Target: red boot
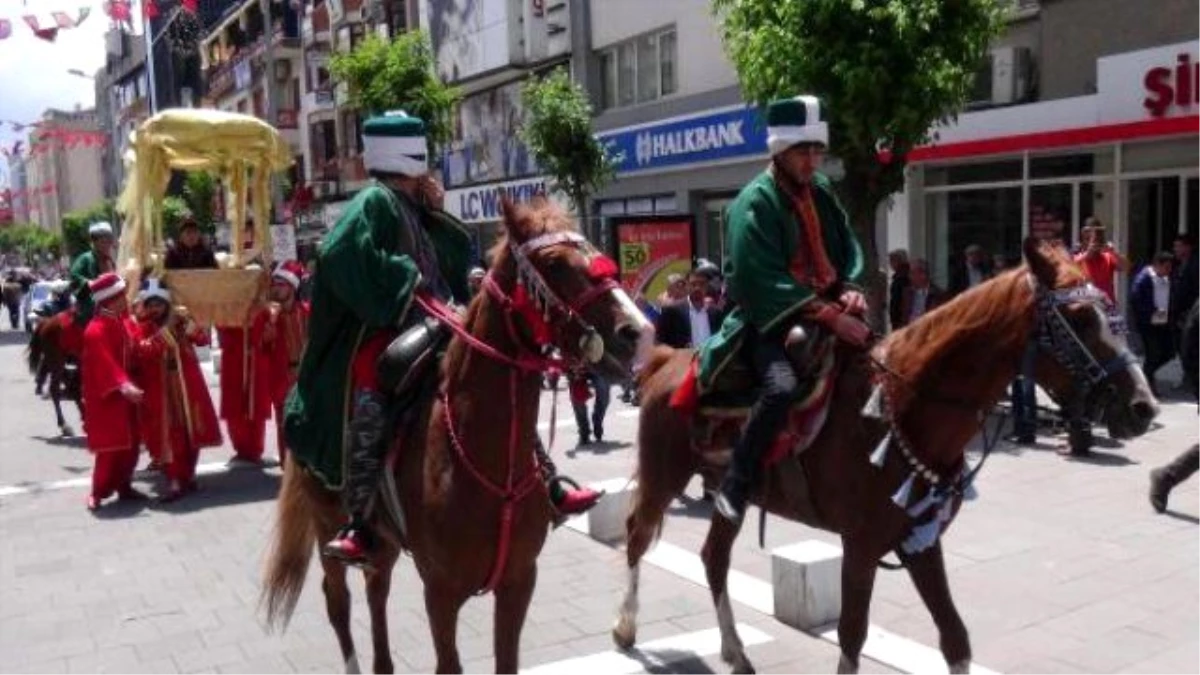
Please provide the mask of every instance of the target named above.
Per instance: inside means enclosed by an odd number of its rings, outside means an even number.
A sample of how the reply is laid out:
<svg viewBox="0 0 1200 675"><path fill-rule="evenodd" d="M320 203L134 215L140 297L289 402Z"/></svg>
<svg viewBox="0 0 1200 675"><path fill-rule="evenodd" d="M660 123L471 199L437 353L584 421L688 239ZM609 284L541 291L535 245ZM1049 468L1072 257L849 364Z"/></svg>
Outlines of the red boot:
<svg viewBox="0 0 1200 675"><path fill-rule="evenodd" d="M352 566L365 568L370 566L370 554L373 548L373 536L363 519L355 517L338 532L334 539L322 546L322 555Z"/></svg>
<svg viewBox="0 0 1200 675"><path fill-rule="evenodd" d="M604 493L590 488L583 487L568 477L562 476L553 476L548 482L548 487L552 503L557 511L564 516L578 515L586 512L595 506Z"/></svg>

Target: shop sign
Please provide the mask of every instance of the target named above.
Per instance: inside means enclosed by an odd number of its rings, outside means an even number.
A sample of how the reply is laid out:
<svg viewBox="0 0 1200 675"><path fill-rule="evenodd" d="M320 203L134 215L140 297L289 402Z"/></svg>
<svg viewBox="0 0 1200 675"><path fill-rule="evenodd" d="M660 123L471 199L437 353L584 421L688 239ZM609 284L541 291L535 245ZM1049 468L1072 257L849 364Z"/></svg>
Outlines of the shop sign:
<svg viewBox="0 0 1200 675"><path fill-rule="evenodd" d="M445 207L447 211L465 223L472 223L498 221L502 217L500 205L502 195L515 202L526 202L538 195L548 195L548 179L542 176L528 179L482 185L447 191L445 198Z"/></svg>
<svg viewBox="0 0 1200 675"><path fill-rule="evenodd" d="M766 130L755 108L744 106L737 106L674 119L601 133L597 135L611 156L617 159L617 172L626 172L682 166L697 163L763 155L767 153Z"/></svg>
<svg viewBox="0 0 1200 675"><path fill-rule="evenodd" d="M1099 123L1113 123L1194 115L1200 112L1200 42L1194 40L1099 58L1097 62L1099 117Z"/></svg>
<svg viewBox="0 0 1200 675"><path fill-rule="evenodd" d="M674 273L687 274L691 267L694 253L693 239L694 221L691 215L675 216L645 216L614 219L614 223L617 258L622 283L635 298L639 294L649 299L655 298L667 288L667 277Z"/></svg>

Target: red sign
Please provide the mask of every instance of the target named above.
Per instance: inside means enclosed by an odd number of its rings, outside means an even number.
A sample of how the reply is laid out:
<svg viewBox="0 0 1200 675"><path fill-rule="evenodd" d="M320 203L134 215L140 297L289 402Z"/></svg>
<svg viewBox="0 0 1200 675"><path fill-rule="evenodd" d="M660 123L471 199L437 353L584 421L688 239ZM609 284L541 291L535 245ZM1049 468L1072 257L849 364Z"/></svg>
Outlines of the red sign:
<svg viewBox="0 0 1200 675"><path fill-rule="evenodd" d="M294 129L298 128L297 114L295 110L289 109L282 109L277 112L276 127L280 129Z"/></svg>
<svg viewBox="0 0 1200 675"><path fill-rule="evenodd" d="M1173 104L1185 109L1200 103L1200 63L1192 63L1190 55L1185 52L1179 54L1174 69L1167 67L1155 67L1145 73L1143 82L1147 95L1142 104L1153 117L1162 118Z"/></svg>
<svg viewBox="0 0 1200 675"><path fill-rule="evenodd" d="M616 225L617 255L622 284L634 295L640 294L652 301L667 287L667 277L674 273L687 274L691 267L694 250L692 236L693 223L690 216L672 217L648 217L640 219L632 218L620 221Z"/></svg>

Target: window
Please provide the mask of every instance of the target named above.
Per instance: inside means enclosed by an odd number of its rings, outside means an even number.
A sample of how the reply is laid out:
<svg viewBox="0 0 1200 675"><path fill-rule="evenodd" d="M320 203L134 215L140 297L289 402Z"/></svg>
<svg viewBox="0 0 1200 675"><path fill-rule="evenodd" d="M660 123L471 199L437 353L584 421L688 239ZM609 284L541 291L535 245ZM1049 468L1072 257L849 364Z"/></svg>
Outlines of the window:
<svg viewBox="0 0 1200 675"><path fill-rule="evenodd" d="M652 101L677 92L677 45L675 30L671 28L636 37L598 52L600 71L600 100L605 109L625 106Z"/></svg>

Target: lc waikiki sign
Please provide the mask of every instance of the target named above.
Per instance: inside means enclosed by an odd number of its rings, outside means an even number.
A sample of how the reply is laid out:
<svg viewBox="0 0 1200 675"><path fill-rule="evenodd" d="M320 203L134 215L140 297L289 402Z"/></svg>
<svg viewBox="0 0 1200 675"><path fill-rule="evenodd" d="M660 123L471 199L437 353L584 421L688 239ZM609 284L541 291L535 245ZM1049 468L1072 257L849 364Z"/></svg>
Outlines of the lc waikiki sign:
<svg viewBox="0 0 1200 675"><path fill-rule="evenodd" d="M465 223L498 222L502 216L500 203L502 194L515 202L526 202L538 195L545 195L567 208L566 204L557 194L549 189L549 179L544 176L500 183L492 183L448 191L445 198L445 207L447 211Z"/></svg>
<svg viewBox="0 0 1200 675"><path fill-rule="evenodd" d="M596 135L611 155L618 158L616 168L619 173L667 168L703 162L751 157L767 153L766 132L754 108L739 105L600 133Z"/></svg>

